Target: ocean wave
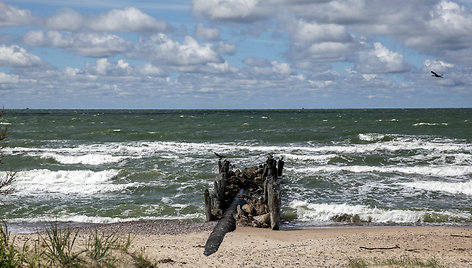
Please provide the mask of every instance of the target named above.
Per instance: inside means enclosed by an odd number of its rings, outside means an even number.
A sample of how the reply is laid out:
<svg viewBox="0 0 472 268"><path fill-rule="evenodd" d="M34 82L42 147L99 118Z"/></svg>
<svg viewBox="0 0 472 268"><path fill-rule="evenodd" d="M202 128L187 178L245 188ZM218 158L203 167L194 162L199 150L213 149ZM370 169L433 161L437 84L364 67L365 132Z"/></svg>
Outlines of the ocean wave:
<svg viewBox="0 0 472 268"><path fill-rule="evenodd" d="M53 159L59 163L69 165L73 164L92 165L100 165L105 164L118 163L123 160L127 158L123 156L116 156L104 154L95 154L73 155L64 155L55 153L51 153L47 152L40 155L39 154L40 158L47 159ZM27 154L30 156L36 156L38 155L32 154Z"/></svg>
<svg viewBox="0 0 472 268"><path fill-rule="evenodd" d="M363 133L358 135L359 140L371 142L374 141L384 141L380 143L354 144L350 143L318 144L314 143L300 144L262 145L256 142L232 143L211 143L150 141L128 142L110 142L91 144L71 145L67 147L69 143L67 141L59 142L54 142L57 146L33 148L21 147L5 148L3 153L10 154L28 153L45 154L55 154L64 156L103 155L110 155L120 157L145 157L154 155L160 152L170 152L178 155L187 154L194 154L198 155L211 154L215 151L225 153L229 152L242 151L261 153L273 152L272 153L297 155L301 156L305 155L322 154L360 154L373 152L386 151L395 152L408 150L413 151L434 152L465 153L470 154L472 151L472 145L466 141L450 139L415 136L405 136L394 134Z"/></svg>
<svg viewBox="0 0 472 268"><path fill-rule="evenodd" d="M421 123L416 123L412 125L415 126L448 126L448 123L442 122L444 123L433 123L419 122Z"/></svg>
<svg viewBox="0 0 472 268"><path fill-rule="evenodd" d="M376 141L380 141L384 140L387 136L383 134L373 133L367 133L363 134L358 134L358 136L359 140L363 141L372 142Z"/></svg>
<svg viewBox="0 0 472 268"><path fill-rule="evenodd" d="M296 168L288 167L284 169L294 174L303 174L326 173L339 173L343 172L360 173L390 173L413 174L432 176L449 177L454 177L470 175L472 174L472 167L468 166L397 166L321 166L317 167Z"/></svg>
<svg viewBox="0 0 472 268"><path fill-rule="evenodd" d="M297 220L305 222L311 222L315 224L324 224L333 222L345 215L352 217L356 217L359 221L366 222L388 224L388 223L401 224L409 224L429 222L451 222L472 221L472 215L468 213L456 211L452 211L410 210L373 208L368 206L362 205L336 204L315 204L304 201L297 200L293 200L289 205L292 209L296 209L297 216Z"/></svg>
<svg viewBox="0 0 472 268"><path fill-rule="evenodd" d="M53 171L45 169L33 169L35 170L23 171L16 173L16 179L13 185L15 189L14 194L20 196L39 196L55 194L68 195L84 195L88 196L103 193L122 191L127 188L137 186L137 183L126 183L122 184L113 182L113 178L118 175L119 170L106 170L102 171L80 170L65 170Z"/></svg>
<svg viewBox="0 0 472 268"><path fill-rule="evenodd" d="M428 191L443 192L453 194L457 194L472 195L472 181L464 182L451 182L429 181L415 181L417 182L398 183L398 184L406 187L424 190Z"/></svg>

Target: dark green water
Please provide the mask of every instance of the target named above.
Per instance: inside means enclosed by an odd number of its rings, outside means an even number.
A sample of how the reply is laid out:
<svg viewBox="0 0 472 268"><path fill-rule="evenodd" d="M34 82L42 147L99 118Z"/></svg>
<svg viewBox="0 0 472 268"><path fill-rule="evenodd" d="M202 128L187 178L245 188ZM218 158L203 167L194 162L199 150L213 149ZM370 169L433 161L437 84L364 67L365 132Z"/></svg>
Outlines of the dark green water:
<svg viewBox="0 0 472 268"><path fill-rule="evenodd" d="M8 126L8 146L3 151L5 164L0 167L4 171L11 170L18 171L13 193L0 195L0 215L9 222L70 221L80 223L111 222L144 219L175 219L204 220L202 191L213 184L217 172L215 152L223 154L240 169L264 162L269 153L286 161L282 183L284 219L298 224L321 225L334 224L332 217L344 214L355 215L374 224L471 224L472 217L472 109L436 109L396 110L213 110L7 110L1 126Z"/></svg>

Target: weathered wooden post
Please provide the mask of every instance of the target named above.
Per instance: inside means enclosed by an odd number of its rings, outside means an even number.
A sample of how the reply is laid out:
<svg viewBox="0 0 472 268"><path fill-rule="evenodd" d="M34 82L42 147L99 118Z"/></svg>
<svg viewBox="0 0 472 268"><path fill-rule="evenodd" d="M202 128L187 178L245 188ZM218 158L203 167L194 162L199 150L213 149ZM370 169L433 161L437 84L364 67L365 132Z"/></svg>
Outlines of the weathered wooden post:
<svg viewBox="0 0 472 268"><path fill-rule="evenodd" d="M212 220L211 211L211 199L210 194L208 189L205 189L204 194L205 209L206 221L210 221Z"/></svg>
<svg viewBox="0 0 472 268"><path fill-rule="evenodd" d="M270 155L266 162L267 168L267 175L266 182L267 191L266 189L267 195L267 204L269 208L270 218L270 223L271 229L275 230L279 230L280 220L280 209L281 205L280 194L280 182L278 178L279 171L277 169L276 161ZM279 165L283 167L283 160L278 161L282 161Z"/></svg>

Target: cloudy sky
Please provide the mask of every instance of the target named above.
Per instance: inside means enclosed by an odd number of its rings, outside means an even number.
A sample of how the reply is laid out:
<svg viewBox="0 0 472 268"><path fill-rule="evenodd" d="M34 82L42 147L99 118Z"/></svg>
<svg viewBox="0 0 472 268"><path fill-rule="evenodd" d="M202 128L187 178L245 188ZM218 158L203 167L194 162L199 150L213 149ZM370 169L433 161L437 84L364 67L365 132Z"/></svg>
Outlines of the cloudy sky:
<svg viewBox="0 0 472 268"><path fill-rule="evenodd" d="M9 108L193 108L381 108L472 107L472 0L242 0L141 0L135 1L113 0L24 0L0 1L0 105ZM430 70L443 74L443 78L432 78Z"/></svg>

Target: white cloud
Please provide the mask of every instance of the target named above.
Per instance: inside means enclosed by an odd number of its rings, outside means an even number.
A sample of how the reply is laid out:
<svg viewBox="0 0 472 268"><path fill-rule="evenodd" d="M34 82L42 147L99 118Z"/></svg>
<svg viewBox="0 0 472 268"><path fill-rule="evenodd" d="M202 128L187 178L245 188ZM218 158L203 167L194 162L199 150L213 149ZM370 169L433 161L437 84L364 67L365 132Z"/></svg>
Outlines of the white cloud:
<svg viewBox="0 0 472 268"><path fill-rule="evenodd" d="M276 73L281 74L289 74L293 72L293 71L288 63L278 63L277 61L273 61L272 63L271 61L272 66L272 70Z"/></svg>
<svg viewBox="0 0 472 268"><path fill-rule="evenodd" d="M105 58L101 58L96 61L96 65L92 66L88 65L87 67L87 71L88 73L93 75L110 76L126 76L130 75L134 72L133 68L131 68L127 62L122 59L118 60L116 63L112 62L110 62Z"/></svg>
<svg viewBox="0 0 472 268"><path fill-rule="evenodd" d="M194 14L204 16L209 18L213 20L223 20L243 22L248 22L263 18L265 14L264 11L259 5L262 1L256 0L234 0L230 1L224 0L193 0L193 10Z"/></svg>
<svg viewBox="0 0 472 268"><path fill-rule="evenodd" d="M428 59L424 61L424 65L423 68L424 72L429 74L430 69L431 70L437 72L444 72L454 67L454 64L453 64L438 60L432 60Z"/></svg>
<svg viewBox="0 0 472 268"><path fill-rule="evenodd" d="M375 42L373 50L364 51L359 53L359 61L355 69L363 73L385 73L404 72L409 70L409 66L404 60L403 56L399 53L390 51L389 49L385 47L379 42Z"/></svg>
<svg viewBox="0 0 472 268"><path fill-rule="evenodd" d="M64 34L58 31L49 31L45 33L41 31L29 31L22 38L22 40L25 44L33 46L47 46L60 48L72 51L78 55L90 57L107 57L126 52L131 48L131 43L115 35L107 33L102 33L86 32L74 33L66 32Z"/></svg>
<svg viewBox="0 0 472 268"><path fill-rule="evenodd" d="M355 51L354 38L350 35L345 27L341 25L331 24L322 24L315 22L308 22L304 20L295 18L285 18L283 28L287 31L290 36L290 46L289 55L292 62L296 67L304 69L320 70L326 66L321 63L335 61L346 61Z"/></svg>
<svg viewBox="0 0 472 268"><path fill-rule="evenodd" d="M145 31L162 31L166 30L168 26L166 22L158 20L144 13L138 9L133 7L129 7L122 10L115 9L105 13L99 15L99 16L91 18L87 25L90 29L98 31L124 32Z"/></svg>
<svg viewBox="0 0 472 268"><path fill-rule="evenodd" d="M30 11L25 9L20 9L16 7L0 2L0 27L3 26L14 26L19 25L28 24L33 22L33 16L32 16Z"/></svg>
<svg viewBox="0 0 472 268"><path fill-rule="evenodd" d="M87 30L109 32L158 32L168 30L168 24L164 21L155 19L151 16L144 13L140 10L134 7L129 7L122 10L120 9L114 9L107 12L96 15L91 15L85 16L73 10L69 9L62 10L55 14L45 19L46 25L49 29L58 30L67 30L72 31L83 30Z"/></svg>
<svg viewBox="0 0 472 268"><path fill-rule="evenodd" d="M236 49L237 50L235 45L225 43L221 41L218 44L217 49L218 53L222 54L233 55L236 53Z"/></svg>
<svg viewBox="0 0 472 268"><path fill-rule="evenodd" d="M130 53L129 56L137 58L149 60L157 64L164 64L174 66L180 66L197 65L211 63L219 63L223 62L221 58L216 51L213 50L211 44L205 44L201 45L193 38L189 36L185 37L182 43L173 40L164 34L160 33L152 36L149 39L138 45L136 51Z"/></svg>
<svg viewBox="0 0 472 268"><path fill-rule="evenodd" d="M351 37L347 32L345 27L341 25L332 24L328 24L308 23L302 20L297 20L294 24L292 31L291 30L294 41L295 42L311 43L316 42L342 42L344 43L353 41Z"/></svg>
<svg viewBox="0 0 472 268"><path fill-rule="evenodd" d="M202 23L198 23L195 27L195 36L200 39L208 41L214 41L219 40L220 36L220 31L217 29L212 28L204 26Z"/></svg>
<svg viewBox="0 0 472 268"><path fill-rule="evenodd" d="M0 73L0 84L15 84L19 82L19 76L17 75L11 75L1 72Z"/></svg>
<svg viewBox="0 0 472 268"><path fill-rule="evenodd" d="M149 63L147 63L140 68L139 72L144 75L149 76L164 76L167 74L162 69L153 65Z"/></svg>
<svg viewBox="0 0 472 268"><path fill-rule="evenodd" d="M0 48L0 66L17 67L29 67L40 64L41 62L40 58L28 52L23 48L16 45L8 46L2 45Z"/></svg>
<svg viewBox="0 0 472 268"><path fill-rule="evenodd" d="M81 14L71 9L65 9L56 14L46 18L46 25L49 29L60 30L77 30L83 27L86 20Z"/></svg>

